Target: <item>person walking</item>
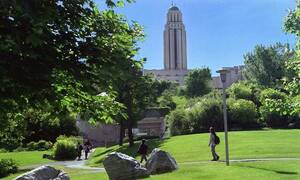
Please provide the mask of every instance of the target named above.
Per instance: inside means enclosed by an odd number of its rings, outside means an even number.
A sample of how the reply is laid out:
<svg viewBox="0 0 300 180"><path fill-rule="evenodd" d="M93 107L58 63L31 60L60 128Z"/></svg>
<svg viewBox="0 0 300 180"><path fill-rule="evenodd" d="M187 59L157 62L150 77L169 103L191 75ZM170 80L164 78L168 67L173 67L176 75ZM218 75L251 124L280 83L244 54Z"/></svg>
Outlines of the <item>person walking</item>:
<svg viewBox="0 0 300 180"><path fill-rule="evenodd" d="M88 153L89 153L92 146L90 141L88 139L84 144L85 158L86 161L88 157Z"/></svg>
<svg viewBox="0 0 300 180"><path fill-rule="evenodd" d="M147 157L145 156L147 156L148 146L146 145L146 141L147 140L143 139L141 145L139 147L138 152L141 156L141 160L140 163L144 162L143 161L143 160L147 161Z"/></svg>
<svg viewBox="0 0 300 180"><path fill-rule="evenodd" d="M77 160L81 160L81 158L83 147L80 142L78 142L77 146L76 150L77 148Z"/></svg>
<svg viewBox="0 0 300 180"><path fill-rule="evenodd" d="M218 136L217 136L215 131L213 127L210 127L209 132L210 130L210 136L209 145L211 149L211 152L213 157L212 161L218 161L219 159L219 158L218 154L217 154L215 149L217 144L219 144L220 141Z"/></svg>

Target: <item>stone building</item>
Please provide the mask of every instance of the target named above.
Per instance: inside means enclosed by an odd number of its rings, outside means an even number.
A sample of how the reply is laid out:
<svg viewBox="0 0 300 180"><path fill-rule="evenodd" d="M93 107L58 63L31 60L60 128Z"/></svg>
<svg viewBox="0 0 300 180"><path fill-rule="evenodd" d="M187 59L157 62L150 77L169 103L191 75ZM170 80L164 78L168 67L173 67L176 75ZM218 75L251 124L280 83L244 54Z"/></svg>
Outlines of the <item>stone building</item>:
<svg viewBox="0 0 300 180"><path fill-rule="evenodd" d="M101 124L99 123L98 125L94 126L90 124L86 121L78 119L76 123L80 133L84 139L88 139L92 142L93 146L98 147L106 147L117 144L119 141L120 129L119 125L115 124Z"/></svg>
<svg viewBox="0 0 300 180"><path fill-rule="evenodd" d="M178 7L173 6L168 10L167 17L164 32L164 40L163 38L164 46L164 69L160 69L144 70L144 74L152 74L156 79L163 80L173 81L177 82L181 85L184 85L184 79L187 75L190 70L187 69L187 49L186 34L185 27L183 21L182 14ZM224 86L228 87L232 84L238 81L243 80L242 70L244 66L236 66L232 67L225 67L222 69L227 69L231 72L227 76L227 80ZM222 83L221 85L220 77L212 77L211 85L213 88L220 89L222 88Z"/></svg>
<svg viewBox="0 0 300 180"><path fill-rule="evenodd" d="M144 74L153 74L157 79L164 80L175 81L182 85L184 81L184 77L188 74L187 65L187 57L186 34L185 27L183 21L182 14L178 7L173 6L168 10L167 17L164 32L164 69L154 70L144 70Z"/></svg>
<svg viewBox="0 0 300 180"><path fill-rule="evenodd" d="M243 72L244 66L242 65L238 66L230 67L224 67L221 69L225 69L229 71L226 76L226 80L225 85L226 88L230 87L233 83L244 80ZM212 84L211 84L213 88L218 89L222 89L222 84L221 80L219 76L215 77L212 77Z"/></svg>
<svg viewBox="0 0 300 180"><path fill-rule="evenodd" d="M148 108L145 113L145 114L144 118L137 123L137 127L139 131L139 133L143 133L148 136L154 136L159 137L163 135L165 131L166 125L164 119L168 111L168 109L164 108Z"/></svg>

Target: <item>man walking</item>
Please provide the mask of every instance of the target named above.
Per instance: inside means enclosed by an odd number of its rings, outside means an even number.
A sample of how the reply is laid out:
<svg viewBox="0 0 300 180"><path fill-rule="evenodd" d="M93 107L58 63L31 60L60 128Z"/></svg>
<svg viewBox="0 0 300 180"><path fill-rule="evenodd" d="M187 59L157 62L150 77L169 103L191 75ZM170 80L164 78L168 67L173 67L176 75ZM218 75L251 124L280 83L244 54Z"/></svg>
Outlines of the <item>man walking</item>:
<svg viewBox="0 0 300 180"><path fill-rule="evenodd" d="M141 156L141 160L140 163L144 162L143 161L143 160L147 161L147 156L146 158L147 155L148 147L145 143L146 141L147 140L143 139L141 145L139 147L138 152Z"/></svg>

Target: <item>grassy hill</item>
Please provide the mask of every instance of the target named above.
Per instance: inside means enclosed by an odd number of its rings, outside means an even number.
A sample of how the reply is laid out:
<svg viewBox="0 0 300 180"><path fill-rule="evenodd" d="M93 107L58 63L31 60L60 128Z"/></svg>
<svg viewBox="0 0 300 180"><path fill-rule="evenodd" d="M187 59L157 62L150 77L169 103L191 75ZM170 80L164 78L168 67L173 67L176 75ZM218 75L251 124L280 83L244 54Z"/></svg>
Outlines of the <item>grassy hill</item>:
<svg viewBox="0 0 300 180"><path fill-rule="evenodd" d="M242 179L249 180L255 179L260 180L270 179L274 180L287 179L300 179L300 160L294 160L269 161L255 162L232 162L228 168L224 162L210 162L211 157L210 150L208 146L209 133L204 134L198 134L172 137L163 141L157 140L150 140L147 142L151 149L158 147L167 151L176 159L179 165L179 170L171 173L151 176L149 179L160 180L178 180L193 179L238 180ZM239 131L229 133L230 155L230 159L261 158L291 157L300 158L300 130L265 130L263 131ZM115 146L108 148L97 148L90 159L89 164L93 166L102 166L102 162L106 154L115 151L123 152L140 160L136 153L138 145L138 143L133 147L128 149L126 144L123 147ZM15 153L0 153L0 158L9 157L15 159L23 165L31 164L34 162L43 162L38 152L19 152L21 153ZM96 173L86 170L71 169L59 167L69 173L72 180L108 179L107 173ZM218 133L222 142L216 149L224 161L224 142L223 133ZM4 178L7 179L13 179L17 174ZM30 159L30 153L33 155Z"/></svg>
<svg viewBox="0 0 300 180"><path fill-rule="evenodd" d="M229 140L230 158L233 159L258 158L287 157L300 157L300 130L266 130L262 131L238 131L229 133ZM150 140L147 142L151 149L157 147L167 151L172 155L173 155L178 163L189 162L207 161L211 159L210 149L208 146L209 133L197 134L172 137L163 141L157 140ZM122 147L116 146L109 148L98 148L93 155L89 162L90 165L95 166L100 166L106 154L115 151L122 152L131 156L139 158L136 153L139 144L137 144L133 147L128 149L126 145ZM224 149L224 133L217 133L221 140L221 144L217 146L217 151L223 161L225 156Z"/></svg>

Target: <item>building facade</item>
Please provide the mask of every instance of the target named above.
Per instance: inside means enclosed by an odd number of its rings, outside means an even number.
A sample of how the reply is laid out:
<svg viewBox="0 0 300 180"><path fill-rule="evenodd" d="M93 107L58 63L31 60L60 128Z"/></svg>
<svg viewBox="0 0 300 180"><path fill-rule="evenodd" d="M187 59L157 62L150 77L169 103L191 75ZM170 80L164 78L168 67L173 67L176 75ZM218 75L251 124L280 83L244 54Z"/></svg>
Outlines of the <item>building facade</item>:
<svg viewBox="0 0 300 180"><path fill-rule="evenodd" d="M156 79L163 80L174 81L180 84L180 85L184 85L184 79L187 75L190 70L187 69L187 42L185 26L183 22L183 17L181 12L178 7L172 6L168 11L167 15L166 22L163 34L164 40L163 38L164 48L164 69L160 69L144 70L144 74L152 74ZM242 72L244 66L235 66L233 67L223 67L223 69L229 70L229 72L226 79L225 86L228 87L232 84L236 82L244 79ZM211 84L212 88L221 89L222 85L220 77L212 77Z"/></svg>
<svg viewBox="0 0 300 180"><path fill-rule="evenodd" d="M144 70L144 74L150 74L154 75L157 79L164 80L174 81L179 83L179 84L183 85L184 81L184 77L188 74L187 65L187 57L186 34L185 27L183 21L182 14L178 7L173 6L168 10L167 17L163 36L164 38L163 42L164 44L164 69L154 70Z"/></svg>

